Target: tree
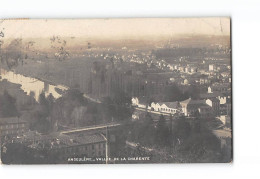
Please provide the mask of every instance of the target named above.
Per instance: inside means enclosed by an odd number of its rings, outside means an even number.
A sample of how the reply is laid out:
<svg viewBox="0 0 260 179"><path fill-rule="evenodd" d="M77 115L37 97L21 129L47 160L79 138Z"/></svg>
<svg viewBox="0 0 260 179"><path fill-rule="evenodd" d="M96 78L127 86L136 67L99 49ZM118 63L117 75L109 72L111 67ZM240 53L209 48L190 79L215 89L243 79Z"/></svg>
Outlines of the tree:
<svg viewBox="0 0 260 179"><path fill-rule="evenodd" d="M49 116L52 112L54 104L54 100L55 100L52 94L51 92L47 98L46 97L48 109L48 114Z"/></svg>
<svg viewBox="0 0 260 179"><path fill-rule="evenodd" d="M0 96L0 114L4 117L9 117L18 116L18 111L16 107L16 99L9 94L6 90L4 90L4 94Z"/></svg>
<svg viewBox="0 0 260 179"><path fill-rule="evenodd" d="M146 113L144 120L134 121L136 122L131 123L130 131L129 132L130 136L129 140L134 142L139 143L144 146L153 146L155 141L154 142L155 136L155 129L153 120L149 113Z"/></svg>
<svg viewBox="0 0 260 179"><path fill-rule="evenodd" d="M113 109L115 112L113 116L114 117L118 120L122 121L130 119L132 114L131 101L131 99L123 90L119 89L115 89L117 88L113 89L113 93L114 93L111 98L107 102L111 103L107 105L112 106L108 108L110 108Z"/></svg>
<svg viewBox="0 0 260 179"><path fill-rule="evenodd" d="M187 119L183 116L180 117L174 121L173 128L173 136L175 145L178 144L182 143L180 142L185 140L190 136L191 132L191 128L190 124Z"/></svg>
<svg viewBox="0 0 260 179"><path fill-rule="evenodd" d="M51 129L51 124L49 120L48 120L46 116L42 111L38 110L34 111L34 112L32 116L34 118L34 122L32 123L30 128L33 130L37 130L40 133L45 133L45 134L49 132Z"/></svg>
<svg viewBox="0 0 260 179"><path fill-rule="evenodd" d="M174 125L174 129L173 134L175 139L175 154L185 162L219 162L221 158L220 159L221 154L220 143L219 139L213 134L211 130L209 130L207 125L205 121L202 122L202 118L201 120L199 116L196 119L188 122L186 118L182 117L175 121ZM191 127L190 123L195 124Z"/></svg>
<svg viewBox="0 0 260 179"><path fill-rule="evenodd" d="M187 99L187 97L191 97L193 99L199 99L199 94L201 93L199 88L197 87L199 86L193 85L192 84L184 94L186 97Z"/></svg>
<svg viewBox="0 0 260 179"><path fill-rule="evenodd" d="M42 115L47 117L48 115L49 117L49 105L48 101L45 96L45 94L43 91L39 96L39 108L41 109L39 109Z"/></svg>
<svg viewBox="0 0 260 179"><path fill-rule="evenodd" d="M185 99L185 97L183 93L181 91L176 84L172 84L174 85L167 85L164 90L164 101L180 101Z"/></svg>
<svg viewBox="0 0 260 179"><path fill-rule="evenodd" d="M145 116L145 118L143 122L142 121L142 126L140 132L142 136L142 143L145 145L154 145L155 133L155 129L153 119L150 114L150 113L147 112Z"/></svg>
<svg viewBox="0 0 260 179"><path fill-rule="evenodd" d="M33 109L32 117L34 120L30 127L32 130L36 130L41 133L48 133L51 129L52 124L50 120L51 110L52 110L50 106L53 105L50 103L53 103L52 95L49 95L48 99L47 97L46 99L45 94L43 91L39 96L39 104L35 106L34 111Z"/></svg>
<svg viewBox="0 0 260 179"><path fill-rule="evenodd" d="M193 115L195 118L193 123L194 123L193 131L199 133L201 132L202 118L201 120L200 114L198 110L196 110L193 114Z"/></svg>
<svg viewBox="0 0 260 179"><path fill-rule="evenodd" d="M60 61L67 59L70 55L68 51L66 49L67 41L65 40L63 40L59 37L61 36L52 36L54 37L50 38L51 47L55 52L54 54L55 58L59 60Z"/></svg>
<svg viewBox="0 0 260 179"><path fill-rule="evenodd" d="M170 143L170 132L168 127L167 126L166 121L163 115L161 115L157 125L156 135L155 138L156 144L158 144L160 146L168 146Z"/></svg>
<svg viewBox="0 0 260 179"><path fill-rule="evenodd" d="M13 67L18 65L18 61L21 59L22 53L21 51L22 47L22 39L18 39L20 38L12 40L6 49L6 63L9 69L11 69Z"/></svg>
<svg viewBox="0 0 260 179"><path fill-rule="evenodd" d="M219 162L221 158L221 154L220 141L211 131L207 129L205 125L202 125L200 132L198 132L192 131L192 134L185 140L183 142L178 148L178 151L185 162Z"/></svg>

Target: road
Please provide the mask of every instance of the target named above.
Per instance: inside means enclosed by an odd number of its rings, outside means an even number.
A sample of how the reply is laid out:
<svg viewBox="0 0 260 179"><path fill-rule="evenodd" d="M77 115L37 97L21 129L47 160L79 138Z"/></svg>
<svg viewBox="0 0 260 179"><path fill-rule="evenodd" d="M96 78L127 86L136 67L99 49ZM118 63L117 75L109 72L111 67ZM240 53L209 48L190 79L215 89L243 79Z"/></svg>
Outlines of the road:
<svg viewBox="0 0 260 179"><path fill-rule="evenodd" d="M98 99L95 99L91 97L86 94L83 94L83 98L84 97L88 99L93 102L97 103L101 103L102 102Z"/></svg>
<svg viewBox="0 0 260 179"><path fill-rule="evenodd" d="M231 138L232 131L230 130L220 129L216 129L218 130L213 130L213 133L219 138Z"/></svg>

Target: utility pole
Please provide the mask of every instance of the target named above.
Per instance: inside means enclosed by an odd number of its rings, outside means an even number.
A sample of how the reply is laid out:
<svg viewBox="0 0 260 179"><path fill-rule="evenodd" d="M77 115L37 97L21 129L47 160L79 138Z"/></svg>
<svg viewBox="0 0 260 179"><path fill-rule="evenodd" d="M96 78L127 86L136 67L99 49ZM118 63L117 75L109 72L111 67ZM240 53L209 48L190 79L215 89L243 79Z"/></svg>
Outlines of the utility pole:
<svg viewBox="0 0 260 179"><path fill-rule="evenodd" d="M109 160L109 139L108 126L106 126L106 164L108 164Z"/></svg>
<svg viewBox="0 0 260 179"><path fill-rule="evenodd" d="M171 138L170 136L171 144L171 149L173 153L174 142L173 139L173 118L171 113L170 115L170 132Z"/></svg>

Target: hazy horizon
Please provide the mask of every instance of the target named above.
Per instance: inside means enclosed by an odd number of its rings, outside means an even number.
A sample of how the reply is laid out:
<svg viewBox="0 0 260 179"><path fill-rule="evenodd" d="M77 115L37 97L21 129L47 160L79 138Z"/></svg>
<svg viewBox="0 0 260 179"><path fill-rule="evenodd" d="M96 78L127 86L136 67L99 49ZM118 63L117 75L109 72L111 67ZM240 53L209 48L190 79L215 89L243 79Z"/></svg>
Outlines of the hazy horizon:
<svg viewBox="0 0 260 179"><path fill-rule="evenodd" d="M182 35L213 35L230 36L230 18L221 17L221 18L210 17L208 18L144 18L110 19L26 19L2 20L0 23L0 31L5 32L5 38L33 38L42 37L40 38L55 36L74 37L97 38L111 38L115 39L128 38L140 38L151 37L158 38L168 36L173 38Z"/></svg>
<svg viewBox="0 0 260 179"><path fill-rule="evenodd" d="M26 45L30 42L33 42L33 47L37 49L44 49L63 44L63 47L82 47L87 46L90 42L92 47L103 47L124 46L132 48L139 47L160 46L169 42L174 44L177 46L208 46L215 43L219 43L230 47L230 18L220 17L222 18L137 18L115 19L30 19L24 19L4 20L0 21L0 32L4 32L4 36L2 39L4 42L2 47L8 47L12 40L17 39L22 39L22 43Z"/></svg>

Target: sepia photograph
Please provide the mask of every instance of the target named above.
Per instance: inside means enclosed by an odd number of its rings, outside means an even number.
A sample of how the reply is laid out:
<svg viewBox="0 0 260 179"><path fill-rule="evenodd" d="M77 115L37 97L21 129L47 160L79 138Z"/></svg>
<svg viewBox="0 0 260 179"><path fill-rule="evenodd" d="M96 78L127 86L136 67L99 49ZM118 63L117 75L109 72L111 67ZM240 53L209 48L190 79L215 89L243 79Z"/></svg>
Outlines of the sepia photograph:
<svg viewBox="0 0 260 179"><path fill-rule="evenodd" d="M127 18L87 19L0 19L0 141L1 147L0 160L2 164L129 164L196 163L232 163L233 159L232 110L232 80L231 17L187 17L185 18Z"/></svg>

